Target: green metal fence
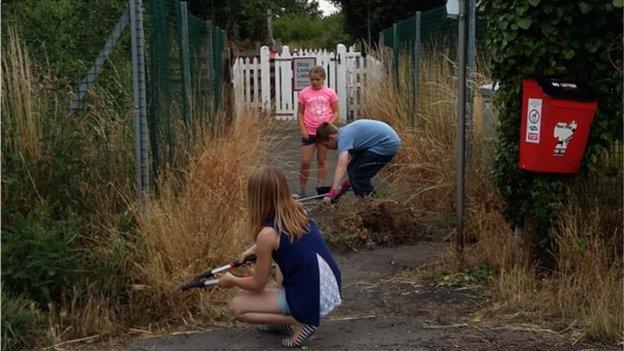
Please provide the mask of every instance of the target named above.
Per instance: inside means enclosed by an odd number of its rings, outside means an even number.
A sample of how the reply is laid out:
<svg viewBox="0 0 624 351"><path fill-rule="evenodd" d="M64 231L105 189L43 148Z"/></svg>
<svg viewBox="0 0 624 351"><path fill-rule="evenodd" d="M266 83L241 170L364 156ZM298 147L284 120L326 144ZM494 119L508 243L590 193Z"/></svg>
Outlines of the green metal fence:
<svg viewBox="0 0 624 351"><path fill-rule="evenodd" d="M189 13L187 7L187 3L174 0L147 0L147 18L148 72L149 92L148 96L150 133L153 167L153 173L157 173L162 163L175 164L175 148L179 145L192 145L193 137L207 132L204 127L217 124L217 112L221 101L224 70L223 53L227 42L225 31Z"/></svg>
<svg viewBox="0 0 624 351"><path fill-rule="evenodd" d="M386 55L386 63L390 65L397 85L403 79L409 79L408 85L411 89L413 110L412 125L415 126L419 118L430 113L429 109L431 105L443 100L451 102L457 91L444 89L454 85L453 78L456 74L458 31L458 22L456 17L447 16L446 7L439 7L427 11L417 12L412 16L396 23L380 32L379 37L380 47L384 48L384 52L389 52L390 60ZM476 57L484 54L485 22L477 15L474 2L470 0L471 21L468 26L467 78L468 82L467 101L466 132L470 134L472 122L472 104L475 86ZM445 86L440 87L440 77L431 77L435 74L449 76Z"/></svg>
<svg viewBox="0 0 624 351"><path fill-rule="evenodd" d="M448 16L445 6L422 12L418 12L411 17L398 22L394 26L384 29L380 34L380 39L384 45L393 49L401 54L405 53L406 51L413 52L416 43L415 39L419 36L420 42L424 49L443 48L447 49L454 59L456 52L458 23L456 18ZM483 40L485 36L485 21L480 18L479 14L475 11L474 37L477 45L484 44Z"/></svg>

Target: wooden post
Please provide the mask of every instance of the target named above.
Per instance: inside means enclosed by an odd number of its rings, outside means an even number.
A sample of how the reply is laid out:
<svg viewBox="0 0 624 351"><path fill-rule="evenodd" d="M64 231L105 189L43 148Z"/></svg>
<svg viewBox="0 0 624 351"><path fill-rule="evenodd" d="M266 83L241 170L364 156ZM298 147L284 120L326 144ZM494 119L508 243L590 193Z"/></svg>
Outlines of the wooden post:
<svg viewBox="0 0 624 351"><path fill-rule="evenodd" d="M271 110L270 71L270 56L269 47L263 46L260 50L260 63L261 83L262 109L266 111L270 111Z"/></svg>
<svg viewBox="0 0 624 351"><path fill-rule="evenodd" d="M347 58L347 50L345 45L339 44L336 51L336 84L337 90L336 92L339 97L340 123L345 123L347 115L347 73L346 68Z"/></svg>
<svg viewBox="0 0 624 351"><path fill-rule="evenodd" d="M272 23L273 14L271 9L267 9L267 25L269 44L271 47L271 49L275 50L276 45L273 34L273 21Z"/></svg>

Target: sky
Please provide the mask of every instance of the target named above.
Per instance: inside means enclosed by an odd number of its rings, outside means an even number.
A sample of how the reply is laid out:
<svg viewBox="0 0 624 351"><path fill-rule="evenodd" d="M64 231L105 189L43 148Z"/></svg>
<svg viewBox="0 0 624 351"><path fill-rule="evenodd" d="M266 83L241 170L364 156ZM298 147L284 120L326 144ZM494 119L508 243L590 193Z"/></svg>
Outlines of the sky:
<svg viewBox="0 0 624 351"><path fill-rule="evenodd" d="M334 4L327 0L316 0L318 1L320 10L323 12L323 16L327 16L333 13L338 11Z"/></svg>

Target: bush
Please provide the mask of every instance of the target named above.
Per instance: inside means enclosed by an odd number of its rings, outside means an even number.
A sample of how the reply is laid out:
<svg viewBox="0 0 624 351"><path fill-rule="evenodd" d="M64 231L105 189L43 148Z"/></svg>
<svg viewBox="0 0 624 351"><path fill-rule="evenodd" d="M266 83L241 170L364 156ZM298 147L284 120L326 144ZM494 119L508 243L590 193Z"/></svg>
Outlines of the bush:
<svg viewBox="0 0 624 351"><path fill-rule="evenodd" d="M76 247L74 243L78 235L77 229L78 220L70 211L64 219L56 219L52 217L52 207L46 203L41 203L25 216L19 212L2 232L2 277L4 288L21 293L25 296L43 304L54 301L58 301L63 291L72 291L73 287L81 284L86 278L80 271L81 253Z"/></svg>
<svg viewBox="0 0 624 351"><path fill-rule="evenodd" d="M2 350L16 350L25 347L30 347L32 339L37 335L37 331L42 320L42 316L36 308L34 303L23 298L10 296L2 288L1 298L2 324L2 339L1 344Z"/></svg>
<svg viewBox="0 0 624 351"><path fill-rule="evenodd" d="M3 29L12 26L16 26L39 64L49 62L48 73L57 78L61 78L65 84L64 88L74 89L78 81L82 79L100 51L112 29L127 6L127 1L119 0L88 0L80 1L58 0L24 0L2 2L3 21ZM114 62L129 62L129 55L124 52L117 51L114 55ZM121 46L129 41L129 36L123 36ZM106 80L105 75L100 74L100 83L103 76ZM109 85L114 88L114 83Z"/></svg>
<svg viewBox="0 0 624 351"><path fill-rule="evenodd" d="M555 214L563 208L565 195L573 178L556 175L543 175L520 171L517 166L520 135L521 78L529 76L549 76L570 78L588 83L597 96L599 108L592 126L584 164L584 172L595 166L601 153L616 140L622 140L622 69L621 50L622 20L621 13L622 1L589 0L576 2L561 0L552 1L524 0L515 2L511 12L506 0L482 2L481 9L485 14L488 30L487 44L491 51L493 79L501 84L495 100L500 112L494 177L506 202L505 213L512 225L520 225L527 214L532 218L539 246L546 251L551 249L551 228L556 219Z"/></svg>

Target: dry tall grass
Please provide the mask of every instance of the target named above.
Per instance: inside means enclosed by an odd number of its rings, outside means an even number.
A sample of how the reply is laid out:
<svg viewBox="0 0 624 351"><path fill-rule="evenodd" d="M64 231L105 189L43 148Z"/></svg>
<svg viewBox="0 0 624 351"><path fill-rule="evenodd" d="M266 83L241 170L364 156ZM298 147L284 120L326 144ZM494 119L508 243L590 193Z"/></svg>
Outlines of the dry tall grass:
<svg viewBox="0 0 624 351"><path fill-rule="evenodd" d="M560 215L554 231L554 242L556 247L557 266L548 279L536 279L534 272L519 264L510 264L503 268L500 278L494 288L494 293L504 302L497 307L506 311L521 312L533 319L544 319L555 317L562 320L563 326L578 331L585 339L621 341L624 337L624 313L622 308L624 304L621 256L622 252L623 234L621 220L623 213L621 205L605 204L600 197L583 198L586 194L579 195L579 187L570 194L571 199ZM598 181L604 175L599 171L594 174L593 181ZM486 255L490 256L494 249L484 247Z"/></svg>
<svg viewBox="0 0 624 351"><path fill-rule="evenodd" d="M218 317L224 304L220 302L215 310L207 301L216 295L209 291L182 293L176 290L186 279L213 266L231 261L241 252L250 241L246 226L246 184L249 172L259 164L268 146L263 134L265 123L252 114L243 116L239 116L233 129L222 137L206 141L205 147L196 149L192 155L186 179L178 190L165 182L161 189L159 198L152 201L147 209L138 216L144 245L141 249L140 261L136 262L133 272L137 282L134 294L137 308L157 317L177 318L201 315L210 318Z"/></svg>
<svg viewBox="0 0 624 351"><path fill-rule="evenodd" d="M525 320L537 322L552 321L555 328L578 331L587 340L622 340L624 299L622 293L622 206L599 206L600 196L581 206L577 200L571 200L562 214L556 228L554 240L558 249L556 270L545 279L526 267L507 223L499 211L502 201L490 176L491 153L486 150L489 146L481 132L483 120L480 97L475 97L471 141L471 154L466 171L466 194L465 233L469 242L464 266L458 265L454 257L446 257L447 269L468 270L485 265L497 273L489 290L496 302L493 312L525 316ZM422 210L433 226L441 226L452 233L455 195L455 146L457 79L456 66L444 53L435 51L421 60L419 108L415 130L411 129L411 97L409 59L404 56L400 61L399 82L395 82L388 71L380 82L364 90L365 115L387 121L397 128L402 139L402 147L386 177L396 189L395 196L409 206ZM476 73L475 86L486 83L487 76Z"/></svg>
<svg viewBox="0 0 624 351"><path fill-rule="evenodd" d="M392 79L390 71L386 73L379 83L364 90L364 115L386 121L398 129L402 142L401 150L392 165L401 172L391 172L392 183L397 187L410 190L403 192L398 192L399 200L412 204L429 214L451 213L454 206L455 174L455 143L457 91L457 79L455 63L450 60L445 52L438 51L422 57L420 68L420 92L418 98L418 113L416 117L416 129L411 129L412 111L411 71L408 57L401 57L399 68L399 82ZM481 161L481 129L480 100L475 98L472 134L472 160L468 164L467 183L468 196L473 198L486 193L480 191L470 193L470 189L482 188L482 183L489 180L481 174L487 171ZM476 73L474 86L482 85L486 78Z"/></svg>
<svg viewBox="0 0 624 351"><path fill-rule="evenodd" d="M42 140L41 104L45 102L40 97L36 81L33 75L33 63L26 48L22 45L16 28L8 28L8 39L2 54L2 111L3 145L11 152L20 155L27 160L40 156Z"/></svg>

